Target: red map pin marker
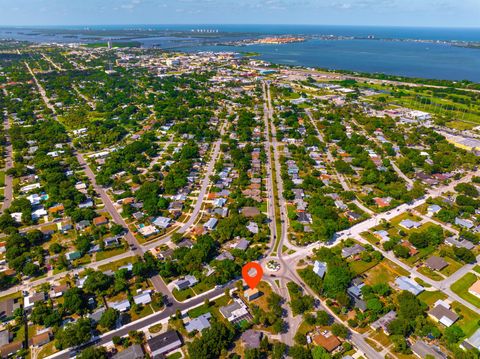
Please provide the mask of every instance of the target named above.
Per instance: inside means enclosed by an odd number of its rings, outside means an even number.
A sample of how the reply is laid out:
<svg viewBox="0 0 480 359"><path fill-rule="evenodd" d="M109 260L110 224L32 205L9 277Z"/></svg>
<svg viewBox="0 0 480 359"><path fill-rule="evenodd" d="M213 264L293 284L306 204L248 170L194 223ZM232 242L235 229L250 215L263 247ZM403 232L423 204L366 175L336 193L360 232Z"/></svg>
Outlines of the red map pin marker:
<svg viewBox="0 0 480 359"><path fill-rule="evenodd" d="M259 263L254 262L250 262L243 266L242 270L242 274L243 278L247 284L251 289L253 289L258 285L261 280L263 276L263 270Z"/></svg>

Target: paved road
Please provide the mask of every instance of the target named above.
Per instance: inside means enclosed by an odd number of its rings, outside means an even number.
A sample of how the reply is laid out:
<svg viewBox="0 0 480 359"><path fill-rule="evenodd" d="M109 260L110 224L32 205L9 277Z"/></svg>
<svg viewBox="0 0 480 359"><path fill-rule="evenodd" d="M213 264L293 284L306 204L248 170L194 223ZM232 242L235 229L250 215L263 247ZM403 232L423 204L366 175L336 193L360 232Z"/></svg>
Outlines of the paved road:
<svg viewBox="0 0 480 359"><path fill-rule="evenodd" d="M232 282L225 286L217 288L214 290L195 297L186 302L176 303L162 311L131 323L113 331L109 332L104 335L97 341L83 346L83 348L93 345L98 346L105 345L111 342L113 337L118 336L122 337L128 335L128 332L132 330L141 330L157 323L175 314L178 309L183 312L202 304L207 298L211 300L224 294L226 288L232 289L234 286L234 282ZM47 358L65 359L70 358L70 351L64 351L50 356Z"/></svg>
<svg viewBox="0 0 480 359"><path fill-rule="evenodd" d="M7 112L4 115L4 129L6 138L5 155L5 172L9 170L9 169L13 167L13 148L10 137L9 133L10 127L10 123L9 118ZM4 200L1 209L3 213L11 204L13 197L13 177L5 173L5 177ZM7 91L4 89L4 94Z"/></svg>

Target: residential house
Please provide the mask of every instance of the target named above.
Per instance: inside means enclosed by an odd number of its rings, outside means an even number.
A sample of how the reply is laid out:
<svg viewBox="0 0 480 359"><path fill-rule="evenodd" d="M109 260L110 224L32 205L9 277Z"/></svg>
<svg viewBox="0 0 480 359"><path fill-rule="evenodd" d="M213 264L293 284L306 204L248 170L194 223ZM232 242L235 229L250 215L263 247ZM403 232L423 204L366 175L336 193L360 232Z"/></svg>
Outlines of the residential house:
<svg viewBox="0 0 480 359"><path fill-rule="evenodd" d="M57 222L57 228L61 233L65 233L73 228L72 224L70 220L62 220L61 222Z"/></svg>
<svg viewBox="0 0 480 359"><path fill-rule="evenodd" d="M244 296L246 300L250 302L251 301L261 296L262 294L263 293L259 291L258 288L250 288L244 291Z"/></svg>
<svg viewBox="0 0 480 359"><path fill-rule="evenodd" d="M312 341L317 345L323 347L328 353L332 352L341 345L341 343L337 337L330 332L322 333L319 332L312 336Z"/></svg>
<svg viewBox="0 0 480 359"><path fill-rule="evenodd" d="M437 300L434 305L434 307L427 313L434 321L442 323L444 326L449 327L455 323L459 318L457 314L450 309L450 304L449 304L443 300Z"/></svg>
<svg viewBox="0 0 480 359"><path fill-rule="evenodd" d="M209 320L211 317L211 313L208 312L198 317L193 319L186 323L185 324L185 328L189 334L195 331L201 332L206 329L210 328L210 324Z"/></svg>
<svg viewBox="0 0 480 359"><path fill-rule="evenodd" d="M435 359L446 359L447 355L441 351L441 349L435 346L431 345L428 344L421 340L417 340L412 346L411 344L411 349L416 356L422 359L429 357L431 357Z"/></svg>
<svg viewBox="0 0 480 359"><path fill-rule="evenodd" d="M217 219L212 217L204 224L204 228L209 231L214 230L218 222L218 220Z"/></svg>
<svg viewBox="0 0 480 359"><path fill-rule="evenodd" d="M93 219L93 223L95 226L99 226L108 224L108 218L107 218L104 216L100 216Z"/></svg>
<svg viewBox="0 0 480 359"><path fill-rule="evenodd" d="M129 310L130 308L130 303L127 298L124 300L118 301L116 302L108 303L109 307L117 310L120 312L125 312Z"/></svg>
<svg viewBox="0 0 480 359"><path fill-rule="evenodd" d="M477 280L468 290L469 293L479 298L480 298L480 280Z"/></svg>
<svg viewBox="0 0 480 359"><path fill-rule="evenodd" d="M9 320L13 318L13 313L14 313L16 309L20 308L22 305L20 298L8 298L1 301L0 302L0 320L4 322Z"/></svg>
<svg viewBox="0 0 480 359"><path fill-rule="evenodd" d="M219 310L223 317L232 323L237 323L245 319L250 319L251 317L247 307L243 301L239 298L235 298L233 303L223 307L220 307Z"/></svg>
<svg viewBox="0 0 480 359"><path fill-rule="evenodd" d="M455 224L466 229L470 229L474 227L474 225L472 221L463 219L458 217L456 217L455 220Z"/></svg>
<svg viewBox="0 0 480 359"><path fill-rule="evenodd" d="M430 205L427 209L427 214L429 217L433 217L436 214L441 211L442 207L438 206L440 205L432 204L434 205Z"/></svg>
<svg viewBox="0 0 480 359"><path fill-rule="evenodd" d="M50 292L50 297L53 298L58 298L62 296L69 288L70 287L66 284L62 284L64 285L57 285L53 286Z"/></svg>
<svg viewBox="0 0 480 359"><path fill-rule="evenodd" d="M389 335L390 333L388 327L391 322L396 319L397 315L395 311L392 310L371 324L370 326L372 329L377 331L381 329L385 333Z"/></svg>
<svg viewBox="0 0 480 359"><path fill-rule="evenodd" d="M234 247L234 249L245 250L248 248L250 241L246 240L245 238L241 238L238 242Z"/></svg>
<svg viewBox="0 0 480 359"><path fill-rule="evenodd" d="M171 221L171 219L167 217L162 217L160 216L153 220L152 224L159 228L165 229L166 228L170 225Z"/></svg>
<svg viewBox="0 0 480 359"><path fill-rule="evenodd" d="M260 346L261 341L263 334L261 331L258 331L250 329L241 334L241 339L242 341L246 349L258 349Z"/></svg>
<svg viewBox="0 0 480 359"><path fill-rule="evenodd" d="M112 357L112 359L141 359L145 358L144 352L142 346L138 344L135 344L119 352Z"/></svg>
<svg viewBox="0 0 480 359"><path fill-rule="evenodd" d="M46 294L43 292L40 292L32 294L29 296L24 297L24 310L26 311L30 311L33 307L36 302L42 302L46 300Z"/></svg>
<svg viewBox="0 0 480 359"><path fill-rule="evenodd" d="M425 261L425 265L429 268L436 271L441 271L441 270L449 265L449 263L442 258L437 256L431 256Z"/></svg>
<svg viewBox="0 0 480 359"><path fill-rule="evenodd" d="M79 231L80 231L84 230L90 226L90 221L86 220L80 220L75 226L75 228Z"/></svg>
<svg viewBox="0 0 480 359"><path fill-rule="evenodd" d="M182 342L181 338L177 332L178 331L170 330L166 332L147 340L146 348L151 358L159 358L168 353L182 346Z"/></svg>
<svg viewBox="0 0 480 359"><path fill-rule="evenodd" d="M152 292L148 290L148 291L141 292L141 293L133 297L135 304L140 305L146 305L152 302L151 293Z"/></svg>
<svg viewBox="0 0 480 359"><path fill-rule="evenodd" d="M254 234L258 234L259 230L258 226L256 222L249 222L249 223L246 227L250 232Z"/></svg>
<svg viewBox="0 0 480 359"><path fill-rule="evenodd" d="M350 247L344 247L341 252L343 258L348 258L359 254L365 250L365 248L358 244L356 244Z"/></svg>
<svg viewBox="0 0 480 359"><path fill-rule="evenodd" d="M449 237L445 239L445 244L447 244L447 245L459 248L465 248L469 250L471 250L475 248L475 246L473 243L469 241L464 239L458 240L454 237Z"/></svg>
<svg viewBox="0 0 480 359"><path fill-rule="evenodd" d="M44 332L36 335L31 338L31 342L34 347L38 347L37 348L49 343L51 340L52 333L51 330L48 330Z"/></svg>
<svg viewBox="0 0 480 359"><path fill-rule="evenodd" d="M409 277L403 276L396 278L395 283L399 289L400 290L405 290L410 292L415 295L417 295L421 293L425 290L424 287L419 284Z"/></svg>
<svg viewBox="0 0 480 359"><path fill-rule="evenodd" d="M327 270L327 266L326 262L315 261L314 264L313 268L313 272L319 276L319 277L323 278Z"/></svg>
<svg viewBox="0 0 480 359"><path fill-rule="evenodd" d="M363 296L362 289L365 285L363 282L360 278L356 278L352 281L352 285L348 288L347 289L347 293L353 301L354 303L355 308L357 308L363 311L367 310L366 302L363 300Z"/></svg>
<svg viewBox="0 0 480 359"><path fill-rule="evenodd" d="M12 356L16 353L21 349L23 348L23 341L15 341L0 347L0 354L1 358L8 358Z"/></svg>
<svg viewBox="0 0 480 359"><path fill-rule="evenodd" d="M382 242L388 241L390 240L389 233L387 231L383 230L378 230L373 233L375 237L379 239L381 243Z"/></svg>
<svg viewBox="0 0 480 359"><path fill-rule="evenodd" d="M142 236L146 238L147 237L157 234L158 232L157 228L151 225L147 225L149 226L143 226L138 229L138 232L143 235Z"/></svg>
<svg viewBox="0 0 480 359"><path fill-rule="evenodd" d="M174 284L175 288L179 291L180 291L193 286L198 283L198 281L195 276L190 275L186 275L185 278L177 280Z"/></svg>
<svg viewBox="0 0 480 359"><path fill-rule="evenodd" d="M67 260L70 261L76 260L81 258L82 255L81 252L77 251L72 251L65 254Z"/></svg>
<svg viewBox="0 0 480 359"><path fill-rule="evenodd" d="M399 225L404 228L409 230L418 228L422 225L420 224L422 223L408 219L404 219L406 220L401 221Z"/></svg>

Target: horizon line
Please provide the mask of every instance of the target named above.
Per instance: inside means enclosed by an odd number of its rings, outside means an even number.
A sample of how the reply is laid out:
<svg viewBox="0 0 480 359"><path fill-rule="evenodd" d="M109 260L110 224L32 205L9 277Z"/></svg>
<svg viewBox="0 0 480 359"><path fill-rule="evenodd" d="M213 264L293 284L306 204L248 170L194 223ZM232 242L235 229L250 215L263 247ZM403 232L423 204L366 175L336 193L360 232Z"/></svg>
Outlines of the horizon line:
<svg viewBox="0 0 480 359"><path fill-rule="evenodd" d="M441 29L476 29L480 30L480 26L433 26L411 25L382 25L374 24L376 25L358 24L325 24L303 23L120 23L102 24L98 23L94 24L83 24L79 23L77 24L35 24L27 25L23 24L7 25L0 25L0 28L23 27L58 27L85 26L83 27L92 26L306 26L319 27L323 26L344 27L356 27L401 28Z"/></svg>

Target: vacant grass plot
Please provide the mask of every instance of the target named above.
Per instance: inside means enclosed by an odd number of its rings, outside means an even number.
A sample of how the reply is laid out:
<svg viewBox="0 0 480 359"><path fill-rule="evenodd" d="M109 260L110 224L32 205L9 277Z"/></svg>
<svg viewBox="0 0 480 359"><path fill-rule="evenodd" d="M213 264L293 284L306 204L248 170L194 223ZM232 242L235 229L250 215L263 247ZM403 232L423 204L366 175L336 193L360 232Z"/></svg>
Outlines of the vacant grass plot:
<svg viewBox="0 0 480 359"><path fill-rule="evenodd" d="M462 298L466 300L479 308L480 308L480 298L477 297L469 293L468 290L479 278L475 274L471 273L467 273L466 275L453 284L451 286L452 291L459 295Z"/></svg>
<svg viewBox="0 0 480 359"><path fill-rule="evenodd" d="M410 275L407 271L393 263L387 259L383 259L380 263L366 272L366 278L365 282L370 285L382 283L390 283L394 281L396 277Z"/></svg>
<svg viewBox="0 0 480 359"><path fill-rule="evenodd" d="M472 335L479 327L480 314L472 310L457 302L452 302L452 308L461 318L456 324L460 326L466 335L468 337Z"/></svg>

